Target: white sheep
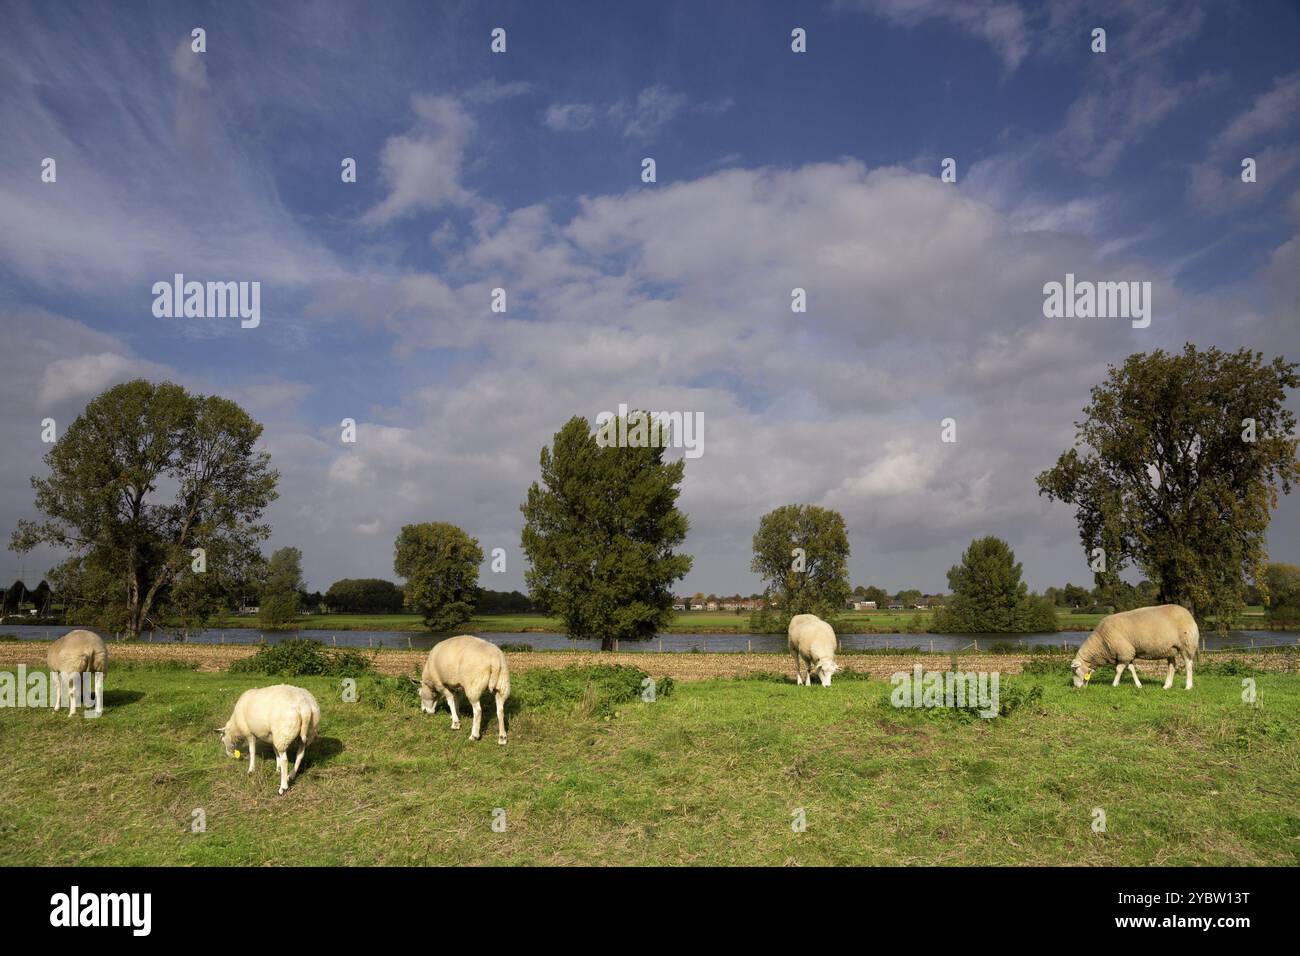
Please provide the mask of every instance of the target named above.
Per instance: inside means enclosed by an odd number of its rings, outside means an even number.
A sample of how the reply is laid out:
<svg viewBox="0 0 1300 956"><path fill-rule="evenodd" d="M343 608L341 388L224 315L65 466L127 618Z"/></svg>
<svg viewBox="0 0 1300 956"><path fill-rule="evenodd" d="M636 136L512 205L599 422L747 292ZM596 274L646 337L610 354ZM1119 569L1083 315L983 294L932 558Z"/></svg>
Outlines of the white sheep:
<svg viewBox="0 0 1300 956"><path fill-rule="evenodd" d="M93 673L95 677L95 716L101 716L103 711L103 682L107 664L107 651L104 641L94 632L79 629L71 631L53 642L47 653L47 665L50 670L53 687L52 706L57 711L61 706L61 693L66 687L69 699L69 716L75 713L80 681L85 679L82 675Z"/></svg>
<svg viewBox="0 0 1300 956"><path fill-rule="evenodd" d="M799 614L791 618L788 629L788 644L795 658L797 684L811 686L812 676L816 673L823 686L830 686L832 675L841 668L833 659L837 646L837 640L833 630L827 622L812 614ZM801 664L807 668L806 681L801 672Z"/></svg>
<svg viewBox="0 0 1300 956"><path fill-rule="evenodd" d="M1118 664L1113 684L1117 687L1127 665L1136 686L1141 687L1133 662L1135 658L1168 661L1168 674L1162 689L1171 688L1178 660L1185 661L1186 679L1185 690L1191 690L1193 685L1193 662L1199 647L1199 631L1193 616L1182 606L1169 604L1121 612L1105 617L1081 646L1071 666L1074 687L1081 687L1089 681L1095 667L1106 664Z"/></svg>
<svg viewBox="0 0 1300 956"><path fill-rule="evenodd" d="M314 696L306 690L287 683L247 690L238 699L231 717L219 731L227 757L239 758L238 744L246 743L249 754L249 773L254 772L256 747L258 741L270 743L274 748L281 779L279 794L285 793L291 780L296 776L308 746L316 737L320 721L320 708ZM295 740L299 745L292 772L288 768L288 749Z"/></svg>
<svg viewBox="0 0 1300 956"><path fill-rule="evenodd" d="M509 671L504 653L495 645L472 635L461 635L444 640L433 647L426 660L419 685L421 708L427 714L435 714L438 694L444 696L451 714L453 730L461 728L454 692L462 691L470 702L473 710L473 721L470 740L480 740L481 712L480 697L489 689L495 697L498 726L498 744L507 744L507 731L505 719L505 703L510 693Z"/></svg>

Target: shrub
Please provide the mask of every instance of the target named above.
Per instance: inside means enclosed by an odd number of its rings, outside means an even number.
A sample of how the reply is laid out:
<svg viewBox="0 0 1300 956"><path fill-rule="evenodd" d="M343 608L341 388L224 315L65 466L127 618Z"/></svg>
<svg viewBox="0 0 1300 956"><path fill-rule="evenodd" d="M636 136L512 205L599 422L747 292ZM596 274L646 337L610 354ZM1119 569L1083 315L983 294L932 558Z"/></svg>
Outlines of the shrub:
<svg viewBox="0 0 1300 956"><path fill-rule="evenodd" d="M275 644L263 644L253 656L235 661L229 668L232 672L287 676L352 676L373 671L373 661L359 651L349 648L327 648L319 641L294 638Z"/></svg>
<svg viewBox="0 0 1300 956"><path fill-rule="evenodd" d="M1024 662L1021 673L1028 675L1052 675L1068 673L1068 664L1060 659L1046 659L1041 657Z"/></svg>
<svg viewBox="0 0 1300 956"><path fill-rule="evenodd" d="M543 668L512 675L512 698L522 707L534 708L559 707L579 710L586 715L604 717L614 715L619 705L640 701L643 684L649 674L631 665L598 664L594 665L571 665L561 669ZM656 698L661 699L670 695L675 685L671 678L663 677L655 681Z"/></svg>
<svg viewBox="0 0 1300 956"><path fill-rule="evenodd" d="M513 652L517 653L532 652L534 649L532 645L527 643L505 643L499 646L503 652Z"/></svg>
<svg viewBox="0 0 1300 956"><path fill-rule="evenodd" d="M375 674L364 674L357 682L357 701L363 705L376 710L402 709L419 706L418 685L405 676L392 677Z"/></svg>

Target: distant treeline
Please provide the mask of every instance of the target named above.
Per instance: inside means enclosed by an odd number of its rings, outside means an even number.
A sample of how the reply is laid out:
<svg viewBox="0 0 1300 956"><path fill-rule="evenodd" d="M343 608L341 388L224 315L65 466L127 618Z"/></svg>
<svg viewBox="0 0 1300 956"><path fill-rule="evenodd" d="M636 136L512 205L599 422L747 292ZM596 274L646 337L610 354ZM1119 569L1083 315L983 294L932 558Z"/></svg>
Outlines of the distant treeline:
<svg viewBox="0 0 1300 956"><path fill-rule="evenodd" d="M28 589L23 581L15 580L0 596L0 616L27 612L34 610L40 615L47 615L55 599L50 585L43 579L35 589Z"/></svg>
<svg viewBox="0 0 1300 956"><path fill-rule="evenodd" d="M333 583L317 603L332 613L377 614L397 614L404 610L405 595L403 589L394 582L381 579L367 578L363 579L343 579ZM535 606L528 596L518 591L498 591L479 588L475 609L479 613L527 613L535 610ZM305 602L309 607L313 603L310 595L304 595Z"/></svg>

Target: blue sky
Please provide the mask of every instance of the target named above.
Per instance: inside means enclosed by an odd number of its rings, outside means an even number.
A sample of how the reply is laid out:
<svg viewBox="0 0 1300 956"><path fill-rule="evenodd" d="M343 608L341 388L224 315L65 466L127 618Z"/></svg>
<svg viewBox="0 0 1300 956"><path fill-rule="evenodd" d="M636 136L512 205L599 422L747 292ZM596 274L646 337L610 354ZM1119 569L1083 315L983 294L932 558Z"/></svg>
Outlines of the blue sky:
<svg viewBox="0 0 1300 956"><path fill-rule="evenodd" d="M970 538L993 532L1011 541L1034 588L1089 577L1068 508L1037 497L1032 478L1066 447L1089 387L1131 352L1185 343L1300 354L1300 7L1293 3L950 3L945 0L844 0L829 3L99 4L0 4L0 391L5 403L0 525L32 514L28 477L40 470L39 420L69 421L101 388L141 374L236 398L266 425L265 441L283 475L270 546L299 545L313 587L346 576L392 576L391 542L404 522L449 519L508 555L508 572L483 577L485 587L522 587L519 508L542 446L567 418L630 405L704 413L706 454L688 463L682 503L691 518L689 591L752 592L748 540L761 513L794 500L839 508L849 522L854 582L936 590ZM1067 273L1154 283L1153 325L1044 319L1041 286ZM179 271L194 279L262 282L262 324L253 330L224 319L155 319L150 287ZM1275 559L1300 561L1300 505L1284 501L1269 538ZM791 287L808 288L809 313L790 314ZM939 419L957 418L958 443L939 444ZM338 442L342 417L360 423L356 446ZM507 289L508 313L488 311L491 288ZM1257 158L1258 183L1239 182L1243 156ZM957 183L938 182L943 157L957 159ZM45 570L54 554L0 562ZM57 159L58 182L40 182L42 158ZM792 28L806 29L808 53L790 52ZM340 182L342 158L356 158L358 182ZM489 51L492 28L507 30L507 53ZM1107 52L1090 52L1092 28L1107 29ZM656 159L658 182L639 181L645 156ZM191 51L192 28L206 29L207 52Z"/></svg>

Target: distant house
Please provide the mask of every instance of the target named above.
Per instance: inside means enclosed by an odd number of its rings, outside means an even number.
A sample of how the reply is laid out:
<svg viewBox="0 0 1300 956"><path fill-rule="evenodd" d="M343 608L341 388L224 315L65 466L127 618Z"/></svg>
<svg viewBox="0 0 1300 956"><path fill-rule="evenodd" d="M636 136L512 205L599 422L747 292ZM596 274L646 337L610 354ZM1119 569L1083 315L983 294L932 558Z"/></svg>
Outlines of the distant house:
<svg viewBox="0 0 1300 956"><path fill-rule="evenodd" d="M704 605L700 604L694 604L694 603L690 605L690 610L696 611L697 610L704 610Z"/></svg>
<svg viewBox="0 0 1300 956"><path fill-rule="evenodd" d="M237 612L239 616L249 616L258 615L260 612L260 606L241 606Z"/></svg>
<svg viewBox="0 0 1300 956"><path fill-rule="evenodd" d="M715 611L719 609L719 604L716 601L712 602L708 602L705 607L706 610L711 611Z"/></svg>
<svg viewBox="0 0 1300 956"><path fill-rule="evenodd" d="M854 610L860 611L875 610L879 607L876 601L854 601L853 606Z"/></svg>
<svg viewBox="0 0 1300 956"><path fill-rule="evenodd" d="M916 604L915 607L918 610L926 610L930 609L930 605L926 604Z"/></svg>
<svg viewBox="0 0 1300 956"><path fill-rule="evenodd" d="M900 603L892 603L888 605L888 610L901 610L905 607Z"/></svg>
<svg viewBox="0 0 1300 956"><path fill-rule="evenodd" d="M683 611L687 609L687 605L683 603L676 603L672 605L673 610Z"/></svg>

